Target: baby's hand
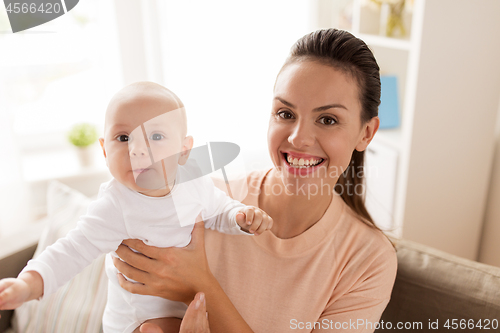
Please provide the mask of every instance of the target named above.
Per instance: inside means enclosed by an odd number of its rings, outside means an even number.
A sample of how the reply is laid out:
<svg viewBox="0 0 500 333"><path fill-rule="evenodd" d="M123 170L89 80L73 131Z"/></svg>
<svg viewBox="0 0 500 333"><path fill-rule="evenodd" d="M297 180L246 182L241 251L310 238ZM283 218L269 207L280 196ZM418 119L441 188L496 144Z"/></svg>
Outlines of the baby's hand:
<svg viewBox="0 0 500 333"><path fill-rule="evenodd" d="M236 220L238 224L243 230L256 235L260 235L265 231L271 229L273 222L272 218L266 213L262 210L256 207L251 206L247 206L239 212L236 216Z"/></svg>
<svg viewBox="0 0 500 333"><path fill-rule="evenodd" d="M40 274L35 271L27 271L20 274L18 278L8 278L0 280L0 310L8 310L17 308L25 302L30 300L40 298L43 294L43 279Z"/></svg>
<svg viewBox="0 0 500 333"><path fill-rule="evenodd" d="M27 282L21 279L17 278L8 278L0 280L0 310L11 310L17 308L25 302L29 300L31 293L31 289Z"/></svg>

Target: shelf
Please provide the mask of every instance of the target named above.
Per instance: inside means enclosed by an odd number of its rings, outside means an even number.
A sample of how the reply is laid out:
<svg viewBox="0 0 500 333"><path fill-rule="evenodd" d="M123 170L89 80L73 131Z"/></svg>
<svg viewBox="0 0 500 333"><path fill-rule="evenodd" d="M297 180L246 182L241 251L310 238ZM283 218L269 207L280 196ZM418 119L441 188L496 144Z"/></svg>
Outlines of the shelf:
<svg viewBox="0 0 500 333"><path fill-rule="evenodd" d="M363 40L367 45L372 46L376 46L383 47L400 50L410 51L411 47L411 41L402 39L393 38L369 34L363 34L359 33L361 34L357 34L357 37Z"/></svg>
<svg viewBox="0 0 500 333"><path fill-rule="evenodd" d="M28 182L37 182L55 179L68 178L104 174L109 172L106 166L102 151L96 147L91 147L94 156L94 160L92 165L85 167L81 166L75 149L64 149L52 151L42 151L34 153L26 154L22 157L23 175L24 180Z"/></svg>

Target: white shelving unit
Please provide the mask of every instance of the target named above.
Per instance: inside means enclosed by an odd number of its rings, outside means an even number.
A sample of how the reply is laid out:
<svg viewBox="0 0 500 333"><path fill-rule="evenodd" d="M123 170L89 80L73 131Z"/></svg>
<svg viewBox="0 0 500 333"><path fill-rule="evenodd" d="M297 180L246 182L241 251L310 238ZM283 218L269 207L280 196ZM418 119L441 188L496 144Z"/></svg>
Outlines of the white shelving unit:
<svg viewBox="0 0 500 333"><path fill-rule="evenodd" d="M397 50L410 51L412 45L410 40L404 40L400 39L381 36L358 32L356 37L360 38L368 44L377 47L381 47L388 48L393 50Z"/></svg>
<svg viewBox="0 0 500 333"><path fill-rule="evenodd" d="M500 91L500 19L500 1L494 0L473 1L465 0L414 0L412 13L405 16L409 33L405 40L378 35L377 18L373 16L360 0L354 0L352 14L352 33L365 41L373 50L381 69L381 73L398 76L401 114L401 128L379 131L374 139L375 147L381 144L395 151L397 155L394 178L377 184L394 184L394 201L392 205L392 234L423 243L456 255L475 260L477 258L494 148L494 134ZM374 193L387 193L384 188Z"/></svg>

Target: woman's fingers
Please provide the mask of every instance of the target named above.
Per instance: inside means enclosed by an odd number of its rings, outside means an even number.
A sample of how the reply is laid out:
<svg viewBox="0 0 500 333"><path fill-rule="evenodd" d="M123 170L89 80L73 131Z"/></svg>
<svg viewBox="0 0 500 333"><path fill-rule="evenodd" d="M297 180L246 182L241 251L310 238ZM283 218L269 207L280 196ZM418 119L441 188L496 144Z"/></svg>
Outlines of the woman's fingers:
<svg viewBox="0 0 500 333"><path fill-rule="evenodd" d="M204 234L205 230L203 221L200 222L196 223L195 224L193 230L191 234L191 241L188 245L187 247L197 248L201 248L203 249L205 248L204 241Z"/></svg>
<svg viewBox="0 0 500 333"><path fill-rule="evenodd" d="M162 329L158 326L154 324L147 323L140 325L140 332L143 333L163 333Z"/></svg>
<svg viewBox="0 0 500 333"><path fill-rule="evenodd" d="M131 250L128 246L124 245L120 245L116 251L115 251L118 256L124 261L131 266L139 269L146 270L151 269L151 267L148 267L156 261L152 260L151 261L151 257L143 255L142 253L138 253Z"/></svg>
<svg viewBox="0 0 500 333"><path fill-rule="evenodd" d="M149 273L143 271L132 266L116 257L112 257L113 263L119 272L126 276L130 279L132 279L138 282L143 283L147 282L149 277Z"/></svg>
<svg viewBox="0 0 500 333"><path fill-rule="evenodd" d="M173 247L169 248L159 248L148 246L137 240L125 240L116 251L122 260L118 259L113 259L114 266L126 277L146 285L141 286L120 278L122 287L130 292L149 295L154 295L188 304L193 298L197 291L204 290L207 283L216 282L210 271L206 257L204 242L204 222L199 222L194 225L191 237L191 242L184 248ZM134 253L129 247L144 254Z"/></svg>
<svg viewBox="0 0 500 333"><path fill-rule="evenodd" d="M122 245L123 244L137 251L150 258L157 258L159 252L159 248L152 246L146 245L142 240L134 239L129 239L122 241Z"/></svg>
<svg viewBox="0 0 500 333"><path fill-rule="evenodd" d="M139 283L134 283L125 279L123 275L119 273L117 273L118 282L122 288L134 294L148 295L152 294L151 293L146 285Z"/></svg>
<svg viewBox="0 0 500 333"><path fill-rule="evenodd" d="M182 321L181 326L179 333L210 333L207 314L206 309L206 304L205 295L200 292L195 295L193 300L189 306L186 312Z"/></svg>

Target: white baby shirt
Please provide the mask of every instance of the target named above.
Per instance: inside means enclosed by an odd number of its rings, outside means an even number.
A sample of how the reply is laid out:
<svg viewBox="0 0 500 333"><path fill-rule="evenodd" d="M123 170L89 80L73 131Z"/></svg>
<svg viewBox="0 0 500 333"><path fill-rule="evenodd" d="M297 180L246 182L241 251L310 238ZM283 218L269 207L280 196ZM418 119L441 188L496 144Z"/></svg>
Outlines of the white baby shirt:
<svg viewBox="0 0 500 333"><path fill-rule="evenodd" d="M236 214L245 206L239 202L231 199L223 192L215 187L210 179L206 176L187 181L191 175L188 169L179 166L176 177L176 184L169 195L162 197L148 197L126 187L114 179L101 185L97 200L90 204L86 215L82 216L75 229L41 253L40 257L29 261L23 271L36 271L42 276L44 284L44 296L52 294L101 254L114 252L124 239L142 239L146 244L161 247L184 247L190 243L192 230L197 216L201 215L206 227L221 232L238 235L249 235L236 224ZM131 332L146 319L161 317L182 316L186 308L185 304L170 301L157 297L131 294L120 287L116 275L117 271L108 253L106 260L106 271L109 281L108 300L103 321L104 332Z"/></svg>

